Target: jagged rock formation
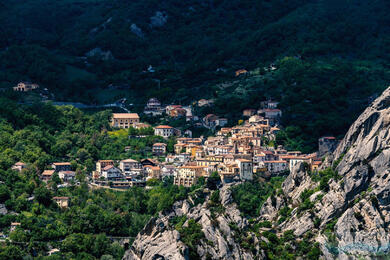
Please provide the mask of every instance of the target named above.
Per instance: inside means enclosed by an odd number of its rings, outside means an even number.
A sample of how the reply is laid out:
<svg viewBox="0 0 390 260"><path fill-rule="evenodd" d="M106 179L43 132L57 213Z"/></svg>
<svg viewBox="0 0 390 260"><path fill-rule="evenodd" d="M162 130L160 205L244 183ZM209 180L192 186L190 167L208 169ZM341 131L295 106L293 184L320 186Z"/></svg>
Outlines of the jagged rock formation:
<svg viewBox="0 0 390 260"><path fill-rule="evenodd" d="M234 237L235 232L230 226L231 222L236 224L238 228L242 229L248 225L247 220L240 216L240 212L232 201L230 187L227 185L220 190L220 197L221 203L225 210L222 214L213 213L208 206L209 201L207 198L204 203L191 207L192 199L176 202L170 212L160 213L159 218L153 218L138 235L130 250L126 252L124 259L128 260L139 259L188 259L188 248L184 243L180 241L180 234L168 221L174 217L186 215L188 219L192 219L201 225L204 238L197 247L197 253L201 259L205 259L210 256L213 259L254 259L252 253L242 250Z"/></svg>
<svg viewBox="0 0 390 260"><path fill-rule="evenodd" d="M269 197L262 206L257 222L268 221L272 224L272 229L279 237L287 231L292 231L297 241L310 234L311 243L318 242L324 259L354 259L361 258L370 259L390 254L390 87L367 108L351 127L332 155L325 159L324 165L331 168L319 173L311 173L303 162L295 166L276 195ZM261 246L261 242L268 242L259 231L253 242L258 255L253 255L252 251L244 250L235 240L235 231L231 227L231 223L235 223L241 230L251 225L246 219L240 216L240 212L232 201L230 186L224 186L220 193L221 203L225 209L224 213L214 217L207 205L209 201L191 208L188 201L177 202L169 213L161 214L159 218L152 220L138 236L131 250L127 251L124 259L188 259L188 247L180 241L180 234L169 225L169 218L184 215L200 224L205 238L196 249L201 259L208 257L215 259L264 259L266 253ZM288 209L289 217L281 216L282 209Z"/></svg>
<svg viewBox="0 0 390 260"><path fill-rule="evenodd" d="M338 174L337 178L330 179L328 183L328 190L315 192L310 198L314 205L311 209L300 212L296 210L300 202L300 196L304 190L315 189L318 184L312 181L312 175L305 171L303 163L295 168L283 184L283 195L276 198L277 203L273 206L270 199L262 207L263 218L275 222L279 219L278 211L284 206L294 208L289 219L277 226L280 232L293 229L295 235L299 237L309 231L316 233L315 240L320 243L322 252L327 259L353 259L358 257L371 258L390 253L390 234L389 230L390 218L390 129L390 87L367 108L351 127L337 148L332 157L327 159L328 166L333 166ZM329 228L330 224L334 224L334 228Z"/></svg>

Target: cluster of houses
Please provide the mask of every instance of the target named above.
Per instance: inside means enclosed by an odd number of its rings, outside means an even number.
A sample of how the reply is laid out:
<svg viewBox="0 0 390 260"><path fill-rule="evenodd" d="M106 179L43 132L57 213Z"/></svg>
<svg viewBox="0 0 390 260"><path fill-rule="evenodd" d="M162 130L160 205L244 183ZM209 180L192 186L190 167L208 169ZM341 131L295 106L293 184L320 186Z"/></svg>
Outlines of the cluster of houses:
<svg viewBox="0 0 390 260"><path fill-rule="evenodd" d="M195 184L200 177L208 178L212 173L218 173L224 183L252 180L256 176L267 177L286 174L300 162L306 162L312 171L316 171L322 163L321 157L329 151L333 151L337 144L337 140L333 137L324 137L319 139L319 153L303 154L298 151L288 151L281 146L276 147L268 145L274 140L276 135L279 130L278 125L281 112L277 107L279 102L271 101L263 101L260 109L244 109L243 116L247 119L234 127L225 127L228 121L213 114L207 115L202 122L210 128L221 127L214 136L206 138L193 138L189 135L183 137L181 131L168 125L159 125L154 128L154 134L166 138L177 136L173 154L167 154L167 144L162 142L155 143L152 147L153 157L139 161L131 159L120 160L100 160L96 162L96 169L91 174L92 180L91 185L104 186L121 189L137 186L144 187L148 179L161 179L167 176L173 176L174 184L189 187ZM41 179L48 182L55 172L63 182L70 182L74 180L76 175L70 162L55 162L50 169L42 172ZM140 122L140 117L135 113L113 113L111 121L111 126L119 128L127 128L132 127L139 128L151 126ZM151 113L158 113L162 111L160 103L155 99L150 99L145 109ZM173 105L165 107L164 113L181 113L183 107ZM70 198L61 197L52 198L61 207L68 207ZM14 165L13 169L21 171L27 166L20 162ZM202 100L202 105L206 106L211 105L210 101Z"/></svg>
<svg viewBox="0 0 390 260"><path fill-rule="evenodd" d="M312 154L303 154L298 151L289 152L281 146L276 148L268 146L266 140L273 140L279 129L270 125L269 120L258 115L253 115L241 125L227 128L222 128L213 136L206 139L198 138L178 138L175 147L175 154L166 156L166 163L170 163L176 167L174 178L174 183L178 185L190 186L195 183L197 178L202 177L208 177L212 173L216 171L224 182L231 182L237 180L252 180L255 174L261 176L268 177L274 175L285 174L299 162L307 162L314 172L320 166L321 160L316 153Z"/></svg>
<svg viewBox="0 0 390 260"><path fill-rule="evenodd" d="M183 117L187 119L185 121L198 120L198 118L193 116L193 111L191 106L173 105L169 105L163 106L160 101L156 98L150 98L147 103L144 109L144 114L148 115L157 116L167 115L168 117L175 118Z"/></svg>
<svg viewBox="0 0 390 260"><path fill-rule="evenodd" d="M251 117L255 115L258 115L264 117L264 118L269 120L269 124L272 126L279 125L282 114L282 112L278 107L279 102L270 100L266 101L264 101L260 103L260 109L245 109L243 112L243 116L246 117Z"/></svg>
<svg viewBox="0 0 390 260"><path fill-rule="evenodd" d="M300 162L306 162L310 167L312 171L316 171L322 162L317 153L309 154L303 154L298 151L288 151L281 146L268 146L270 140L274 140L279 128L270 123L274 117L267 118L256 111L243 111L248 119L241 124L233 127L222 127L213 137L203 138L180 137L180 134L175 133L175 129L166 125L161 125L154 128L155 134L167 138L174 135L178 135L173 154L167 154L166 143L155 143L152 148L153 154L157 156L164 156L166 161L160 162L154 159L146 159L139 161L129 159L120 161L104 160L97 162L93 178L97 182L112 182L110 186L120 187L143 186L148 178L160 179L166 176L173 176L174 184L189 187L196 183L200 177L208 178L213 172L217 172L225 183L242 180L252 180L255 175L259 176L268 177L287 173ZM277 109L275 102L267 101L263 106L267 109ZM325 137L319 140L320 145L331 143L335 138ZM328 144L328 149L332 149L333 145Z"/></svg>
<svg viewBox="0 0 390 260"><path fill-rule="evenodd" d="M161 116L165 115L171 118L185 118L187 122L198 122L193 125L200 127L205 127L209 129L214 129L218 126L222 127L227 125L228 121L226 118L222 118L214 114L209 114L202 118L200 118L194 114L192 105L196 105L199 107L206 107L211 106L215 103L213 99L201 99L191 105L186 106L180 105L169 105L163 106L159 100L155 98L148 99L148 101L144 109L144 114L156 116Z"/></svg>
<svg viewBox="0 0 390 260"><path fill-rule="evenodd" d="M58 176L64 183L68 183L75 180L76 175L75 171L72 171L72 166L70 162L55 162L51 164L51 169L45 170L39 176L42 181L46 182L46 183L52 179L54 174L58 174ZM53 197L52 200L61 208L66 208L69 206L70 202L70 198L68 197ZM12 167L13 170L21 172L22 171L27 168L27 164L26 164L22 162L16 162Z"/></svg>

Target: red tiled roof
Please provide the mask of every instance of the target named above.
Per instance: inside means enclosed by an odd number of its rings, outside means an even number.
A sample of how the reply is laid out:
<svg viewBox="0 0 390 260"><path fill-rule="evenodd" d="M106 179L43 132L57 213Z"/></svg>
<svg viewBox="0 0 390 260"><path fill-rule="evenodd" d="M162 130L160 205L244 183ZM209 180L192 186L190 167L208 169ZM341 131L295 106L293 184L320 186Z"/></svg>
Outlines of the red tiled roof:
<svg viewBox="0 0 390 260"><path fill-rule="evenodd" d="M68 197L53 197L54 200L67 200L70 198Z"/></svg>
<svg viewBox="0 0 390 260"><path fill-rule="evenodd" d="M267 108L269 109L264 109L265 112L281 112L281 110L279 109L271 109Z"/></svg>
<svg viewBox="0 0 390 260"><path fill-rule="evenodd" d="M48 175L50 176L56 171L52 170L46 170L44 171L43 171L42 175Z"/></svg>
<svg viewBox="0 0 390 260"><path fill-rule="evenodd" d="M139 115L136 113L113 113L113 118L120 119L139 119Z"/></svg>
<svg viewBox="0 0 390 260"><path fill-rule="evenodd" d="M69 165L70 167L71 163L69 162L56 162L54 163L53 164L53 165L58 166L62 166Z"/></svg>
<svg viewBox="0 0 390 260"><path fill-rule="evenodd" d="M114 167L113 165L107 165L107 166L102 169L106 171Z"/></svg>
<svg viewBox="0 0 390 260"><path fill-rule="evenodd" d="M331 140L335 140L336 138L332 136L327 136L329 137L322 137L325 139Z"/></svg>
<svg viewBox="0 0 390 260"><path fill-rule="evenodd" d="M170 129L173 127L166 125L160 125L154 128L158 129Z"/></svg>

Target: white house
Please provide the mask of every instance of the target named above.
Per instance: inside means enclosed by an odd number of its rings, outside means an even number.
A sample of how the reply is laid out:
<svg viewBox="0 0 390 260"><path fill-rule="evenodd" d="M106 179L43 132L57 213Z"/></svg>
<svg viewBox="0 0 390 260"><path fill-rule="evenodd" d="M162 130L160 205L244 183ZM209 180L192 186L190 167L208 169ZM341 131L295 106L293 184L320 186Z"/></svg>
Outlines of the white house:
<svg viewBox="0 0 390 260"><path fill-rule="evenodd" d="M58 174L59 178L65 182L67 182L71 181L75 179L75 175L76 175L74 171L60 171Z"/></svg>
<svg viewBox="0 0 390 260"><path fill-rule="evenodd" d="M139 174L142 170L142 164L139 162L135 160L131 159L128 159L120 161L119 168L120 170L126 174L132 174L130 173Z"/></svg>
<svg viewBox="0 0 390 260"><path fill-rule="evenodd" d="M154 134L158 136L161 136L165 138L169 138L169 137L174 135L174 128L170 126L166 125L160 125L154 128Z"/></svg>
<svg viewBox="0 0 390 260"><path fill-rule="evenodd" d="M120 169L117 168L112 165L109 165L104 168L103 168L101 176L108 180L110 180L117 179L122 177L122 173L121 173Z"/></svg>

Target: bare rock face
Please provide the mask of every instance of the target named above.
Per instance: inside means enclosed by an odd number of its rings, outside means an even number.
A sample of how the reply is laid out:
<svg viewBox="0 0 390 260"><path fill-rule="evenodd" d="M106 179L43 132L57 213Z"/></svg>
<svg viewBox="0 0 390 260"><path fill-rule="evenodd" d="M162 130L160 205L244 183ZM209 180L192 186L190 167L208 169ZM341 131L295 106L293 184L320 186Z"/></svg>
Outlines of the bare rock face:
<svg viewBox="0 0 390 260"><path fill-rule="evenodd" d="M283 198L277 197L269 197L264 203L260 211L260 215L259 220L264 221L276 221L278 217L279 210L285 205L285 202Z"/></svg>
<svg viewBox="0 0 390 260"><path fill-rule="evenodd" d="M214 259L254 259L253 254L249 251L243 250L235 239L235 231L230 227L233 223L240 229L244 228L248 225L248 221L244 218L240 216L240 212L232 201L230 187L230 185L225 185L220 191L220 197L221 203L225 209L225 212L221 214L212 213L208 206L208 198L204 203L192 207L188 201L184 201L176 202L170 211L163 214L161 212L158 218L153 218L138 235L130 250L127 251L123 259L129 260L142 259L188 259L189 256L188 247L181 241L179 232L169 225L169 219L178 216L186 215L187 219L192 219L201 225L204 236L205 237L197 248L197 253L201 259L211 258ZM183 226L189 225L187 221Z"/></svg>
<svg viewBox="0 0 390 260"><path fill-rule="evenodd" d="M180 240L180 236L178 231L169 229L168 217L161 216L158 218L152 218L145 227L138 235L132 246L132 249L127 252L123 259L129 260L144 259L186 259L185 255L188 249Z"/></svg>
<svg viewBox="0 0 390 260"><path fill-rule="evenodd" d="M310 176L309 176L305 170L305 164L301 163L294 167L289 175L282 185L282 190L283 188L284 193L288 198L292 199L293 204L297 204L300 202L299 198L301 193L305 190L308 190L313 188L313 187L317 185L312 181Z"/></svg>
<svg viewBox="0 0 390 260"><path fill-rule="evenodd" d="M372 258L390 253L390 130L390 87L366 109L351 127L332 155L326 159L326 166L333 166L339 177L330 179L326 192L316 192L310 198L313 206L300 212L297 209L301 203L299 199L304 189L319 191L318 183L313 182L302 164L298 164L282 185L283 197L288 199L286 205L293 209L290 216L284 223L276 224L281 233L291 229L298 238L309 232L316 234L314 240L320 243L320 248L325 258L330 259L355 259L359 257ZM263 218L274 220L280 207L268 200L263 206L261 213ZM278 201L277 197L274 201Z"/></svg>
<svg viewBox="0 0 390 260"><path fill-rule="evenodd" d="M373 254L388 252L390 249L389 240L390 242L390 235L385 220L381 217L381 212L372 201L362 200L351 208L345 211L339 219L336 225L336 237L338 241L338 250L341 258L347 258L350 254L357 255L364 255L368 256L370 251Z"/></svg>

